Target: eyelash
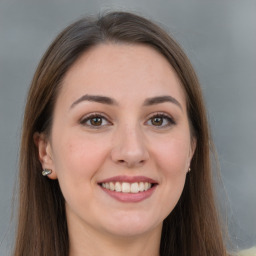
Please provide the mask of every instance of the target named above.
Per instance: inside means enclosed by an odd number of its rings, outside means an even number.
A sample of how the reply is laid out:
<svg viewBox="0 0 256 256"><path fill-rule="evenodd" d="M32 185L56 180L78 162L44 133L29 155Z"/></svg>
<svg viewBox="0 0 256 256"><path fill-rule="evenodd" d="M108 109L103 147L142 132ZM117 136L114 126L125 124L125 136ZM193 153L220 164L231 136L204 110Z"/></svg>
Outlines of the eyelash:
<svg viewBox="0 0 256 256"><path fill-rule="evenodd" d="M89 127L93 129L99 129L106 126L112 125L112 124L109 120L109 118L105 117L105 115L101 113L92 113L82 118L80 122L81 125ZM153 126L159 129L164 128L166 128L176 124L176 123L173 118L166 114L159 112L161 113L156 113L151 116L145 123L146 124ZM162 125L162 124L158 126L158 125L149 124L147 123L151 121L155 118L160 118L164 123L164 119L167 123L164 125ZM100 125L94 125L93 126L92 121L95 118L99 118L101 121ZM102 125L103 119L107 123ZM90 122L90 124L86 123L89 122Z"/></svg>
<svg viewBox="0 0 256 256"><path fill-rule="evenodd" d="M105 115L101 113L92 113L82 118L80 122L81 125L87 126L94 129L99 129L104 126L107 126L112 124L109 120L109 118L105 117ZM93 118L101 118L99 119L104 120L108 123L107 124L96 126L98 125L94 125L91 123L92 124L87 124L88 121L92 122Z"/></svg>
<svg viewBox="0 0 256 256"><path fill-rule="evenodd" d="M154 118L161 118L161 119L166 121L166 124L165 125L161 125L161 126L150 124L153 126L159 129L164 128L166 128L176 124L175 120L173 118L166 114L161 112L158 113L154 114L145 122L147 123L151 121L151 123Z"/></svg>

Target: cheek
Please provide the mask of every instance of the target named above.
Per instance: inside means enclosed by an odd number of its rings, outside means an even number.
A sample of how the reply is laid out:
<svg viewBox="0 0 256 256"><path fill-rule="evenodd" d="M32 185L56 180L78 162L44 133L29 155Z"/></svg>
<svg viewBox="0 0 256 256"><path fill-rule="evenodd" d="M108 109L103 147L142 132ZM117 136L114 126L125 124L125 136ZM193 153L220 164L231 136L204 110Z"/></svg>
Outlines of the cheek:
<svg viewBox="0 0 256 256"><path fill-rule="evenodd" d="M91 173L95 169L97 169L97 167L101 161L105 156L105 152L104 143L100 144L89 138L83 138L83 136L76 135L70 136L63 136L64 138L59 140L56 144L54 155L54 162L57 163L57 172L68 172L73 174L82 175Z"/></svg>
<svg viewBox="0 0 256 256"><path fill-rule="evenodd" d="M107 149L102 145L107 145L102 143L96 143L94 139L86 138L82 135L78 133L72 134L64 134L64 136L55 136L54 159L54 166L56 169L57 177L64 197L67 204L72 209L76 209L82 202L86 207L90 207L90 198L93 198L93 194L95 189L95 178L103 163L106 156Z"/></svg>
<svg viewBox="0 0 256 256"><path fill-rule="evenodd" d="M77 190L81 192L85 192L91 188L94 182L94 178L96 174L100 168L106 156L106 148L104 148L103 143L95 143L95 141L88 138L84 138L78 134L73 135L67 135L60 138L56 137L56 143L54 149L54 162L58 179L64 194L66 189L71 190Z"/></svg>
<svg viewBox="0 0 256 256"><path fill-rule="evenodd" d="M157 159L157 163L159 168L163 171L165 175L170 176L174 176L172 177L183 175L187 172L187 167L189 160L190 143L189 140L187 140L176 138L172 138L174 139L167 139L161 143L158 143L158 145L154 147L154 154Z"/></svg>
<svg viewBox="0 0 256 256"><path fill-rule="evenodd" d="M166 216L173 210L179 199L183 190L187 172L187 165L190 145L189 141L182 139L174 138L176 139L170 139L163 142L154 147L155 153L154 155L156 160L156 167L161 178L161 184L163 188L162 195L159 201L159 205L163 205L161 210Z"/></svg>

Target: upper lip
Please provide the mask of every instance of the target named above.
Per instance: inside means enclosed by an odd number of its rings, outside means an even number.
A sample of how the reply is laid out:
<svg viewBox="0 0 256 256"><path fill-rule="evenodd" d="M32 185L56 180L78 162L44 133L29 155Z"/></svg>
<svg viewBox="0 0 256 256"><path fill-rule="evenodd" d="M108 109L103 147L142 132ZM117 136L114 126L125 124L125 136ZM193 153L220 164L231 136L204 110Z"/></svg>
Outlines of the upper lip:
<svg viewBox="0 0 256 256"><path fill-rule="evenodd" d="M99 184L103 183L114 182L126 182L130 183L139 182L145 182L152 183L156 184L157 182L157 181L148 177L144 176L126 176L122 175L124 176L116 176L105 179L98 182Z"/></svg>

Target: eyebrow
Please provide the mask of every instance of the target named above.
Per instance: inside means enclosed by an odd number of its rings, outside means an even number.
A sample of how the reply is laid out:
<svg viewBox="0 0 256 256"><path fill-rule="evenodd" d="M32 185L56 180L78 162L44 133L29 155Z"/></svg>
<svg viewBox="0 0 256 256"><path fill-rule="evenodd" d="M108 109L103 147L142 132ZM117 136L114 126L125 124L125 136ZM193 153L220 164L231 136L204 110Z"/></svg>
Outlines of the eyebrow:
<svg viewBox="0 0 256 256"><path fill-rule="evenodd" d="M97 95L90 95L86 94L79 98L74 102L72 104L70 108L74 108L73 107L81 102L86 101L94 102L110 105L118 105L116 101L113 99L109 97Z"/></svg>
<svg viewBox="0 0 256 256"><path fill-rule="evenodd" d="M183 110L181 105L179 101L173 97L168 95L163 95L165 96L160 96L149 98L145 100L143 105L145 106L149 106L157 104L166 103L164 102L169 102L173 103L178 106L181 110Z"/></svg>
<svg viewBox="0 0 256 256"><path fill-rule="evenodd" d="M90 95L86 94L74 101L71 106L70 109L82 102L85 101L95 102L110 105L118 105L117 101L114 99L106 96L96 95ZM145 99L143 106L149 106L163 103L168 102L174 103L176 105L182 110L183 110L181 105L178 100L177 101L174 97L167 95L163 95L165 96L158 96L150 98Z"/></svg>

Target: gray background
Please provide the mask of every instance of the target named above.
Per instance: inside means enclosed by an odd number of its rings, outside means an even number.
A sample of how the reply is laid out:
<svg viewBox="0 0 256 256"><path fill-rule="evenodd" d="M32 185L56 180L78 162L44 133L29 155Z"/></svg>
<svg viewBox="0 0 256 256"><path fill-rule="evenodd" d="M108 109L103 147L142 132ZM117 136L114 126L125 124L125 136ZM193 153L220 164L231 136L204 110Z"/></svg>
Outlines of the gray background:
<svg viewBox="0 0 256 256"><path fill-rule="evenodd" d="M220 195L223 205L228 209L229 223L231 238L235 245L243 248L251 246L256 244L256 124L256 1L242 0L220 0L212 1L194 0L178 1L128 0L118 1L46 0L40 1L30 0L0 0L0 215L0 255L7 255L13 244L13 232L14 222L10 224L12 195L14 183L17 175L20 129L27 90L36 67L43 53L54 38L65 26L84 15L98 13L105 10L125 10L134 11L156 21L174 35L178 42L182 45L192 62L197 72L201 82L207 105L213 136L219 157L224 187L221 191Z"/></svg>

